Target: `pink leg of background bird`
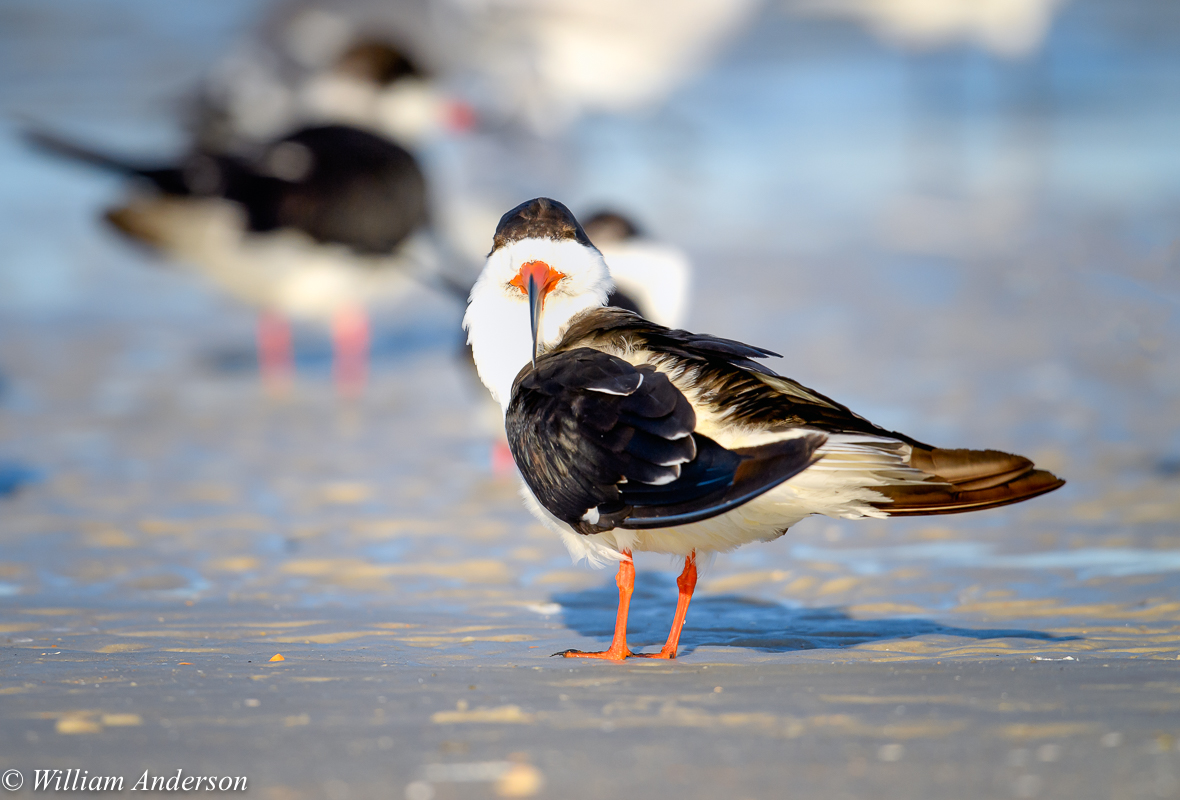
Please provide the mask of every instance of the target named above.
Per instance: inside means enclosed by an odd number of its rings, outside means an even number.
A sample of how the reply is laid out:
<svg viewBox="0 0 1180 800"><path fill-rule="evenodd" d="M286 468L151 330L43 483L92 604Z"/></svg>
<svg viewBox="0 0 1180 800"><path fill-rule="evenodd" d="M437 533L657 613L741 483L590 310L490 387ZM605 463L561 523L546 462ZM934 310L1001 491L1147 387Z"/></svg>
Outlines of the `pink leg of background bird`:
<svg viewBox="0 0 1180 800"><path fill-rule="evenodd" d="M498 477L505 477L510 475L514 472L516 467L513 455L506 441L499 439L492 446L491 460L493 473Z"/></svg>
<svg viewBox="0 0 1180 800"><path fill-rule="evenodd" d="M291 386L293 374L293 356L291 330L285 319L271 312L263 312L259 315L257 329L257 344L260 370L263 383L268 392L277 395L287 394Z"/></svg>
<svg viewBox="0 0 1180 800"><path fill-rule="evenodd" d="M360 394L366 383L368 367L369 347L369 324L366 312L361 308L351 307L338 312L334 317L332 326L333 346L333 378L338 391L343 396L354 397Z"/></svg>

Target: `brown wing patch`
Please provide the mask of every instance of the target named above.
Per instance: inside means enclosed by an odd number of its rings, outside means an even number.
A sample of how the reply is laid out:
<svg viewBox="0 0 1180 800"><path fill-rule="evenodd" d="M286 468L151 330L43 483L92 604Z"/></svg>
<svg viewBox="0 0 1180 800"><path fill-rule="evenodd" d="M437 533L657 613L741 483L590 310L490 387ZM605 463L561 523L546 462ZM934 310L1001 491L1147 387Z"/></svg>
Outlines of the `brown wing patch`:
<svg viewBox="0 0 1180 800"><path fill-rule="evenodd" d="M931 482L923 484L884 486L873 488L893 501L875 505L892 516L948 514L997 507L1022 501L1059 488L1065 481L1046 471L1036 469L1032 461L1024 457L992 450L943 449L914 447L910 462L911 466L931 476Z"/></svg>
<svg viewBox="0 0 1180 800"><path fill-rule="evenodd" d="M938 448L926 449L914 448L910 461L910 465L929 474L934 475L954 485L961 491L991 488L1021 476L1034 468L1033 462L1025 457L993 450L943 449Z"/></svg>

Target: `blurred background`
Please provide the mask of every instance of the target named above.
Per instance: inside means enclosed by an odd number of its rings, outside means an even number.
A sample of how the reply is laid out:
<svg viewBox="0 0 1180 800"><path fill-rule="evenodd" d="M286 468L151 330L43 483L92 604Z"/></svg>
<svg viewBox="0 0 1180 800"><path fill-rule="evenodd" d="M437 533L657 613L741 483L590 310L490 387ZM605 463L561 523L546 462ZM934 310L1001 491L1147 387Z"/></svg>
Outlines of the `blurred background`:
<svg viewBox="0 0 1180 800"><path fill-rule="evenodd" d="M353 122L407 146L424 170L441 268L457 292L420 291L376 317L372 348L378 371L424 349L440 357L457 338L462 289L476 275L500 213L541 193L559 198L581 215L606 207L629 215L648 235L687 250L697 269L687 326L753 341L786 353L783 371L838 397L882 424L940 442L979 430L1058 450L1087 465L1098 448L1140 447L1143 463L1174 464L1179 457L1177 331L1180 87L1179 12L1165 1L868 0L692 3L671 13L662 4L443 0L438 2L309 4L213 3L163 8L150 3L6 3L3 10L0 224L0 310L8 324L58 327L81 321L168 323L130 346L176 370L184 359L165 344L164 327L211 324L197 369L252 370L251 317L211 283L175 267L179 260L130 245L99 218L127 196L127 179L40 153L21 141L21 130L44 129L144 163L177 161L196 147L231 153L325 120ZM416 64L433 99L392 113L392 128L337 99L355 89L322 79L356 42L391 43ZM38 335L6 336L8 403L36 407L31 380L10 361L36 349ZM324 371L329 360L325 331L296 329L298 368Z"/></svg>
<svg viewBox="0 0 1180 800"><path fill-rule="evenodd" d="M495 481L495 420L460 352L462 300L502 211L534 195L558 197L583 215L604 207L628 215L649 237L682 249L694 265L686 327L759 343L785 354L775 368L842 401L882 425L946 446L997 447L1025 453L1071 480L1066 489L1029 507L1050 510L1078 542L1102 535L1152 548L1171 543L1180 470L1180 79L1180 10L1164 0L977 0L798 0L653 4L470 0L332 4L89 2L14 2L0 8L0 173L0 352L5 480L31 514L71 480L88 486L213 485L235 507L270 518L288 540L296 518L290 484L356 485L361 511L402 514L399 481L429 465L437 488L409 491L411 508L474 496ZM295 389L273 397L258 388L253 309L177 258L122 237L100 217L127 197L129 178L36 150L21 135L36 128L142 163L180 163L193 152L245 159L300 126L343 121L405 146L425 175L435 261L397 301L372 311L373 382L354 403L330 393L331 346L326 326L295 322ZM357 53L380 44L397 51L378 69L409 105L360 86L368 68ZM839 539L846 525L826 522L804 529ZM1027 511L986 516L993 526ZM736 559L773 559L765 548ZM15 579L14 594L39 591Z"/></svg>
<svg viewBox="0 0 1180 800"><path fill-rule="evenodd" d="M386 789L386 770L410 782L430 759L458 758L415 694L401 714L371 718L373 699L365 682L386 662L434 670L528 663L528 658L609 639L616 597L611 576L572 567L558 541L521 508L511 466L496 458L498 416L462 355L465 287L477 274L500 214L522 201L547 194L583 216L610 208L693 265L681 322L687 328L755 343L784 354L770 365L887 428L942 446L1008 449L1070 481L1062 490L1022 505L958 518L847 522L817 518L798 524L785 539L720 557L704 574L682 642L686 659L876 659L907 646L927 666L934 659L1042 653L1175 660L1180 569L1180 8L1173 0L413 0L322 5L206 0L8 0L0 5L0 578L12 673L63 682L12 697L5 752L35 752L45 736L102 731L104 699L73 696L78 672L101 672L105 690L149 727L124 729L103 751L159 760L176 741L251 768L273 797L370 797ZM200 183L208 165L300 175L308 155L282 138L308 124L348 123L410 152L422 172L430 222L415 228L421 250L372 253L374 273L410 275L388 296L364 288L343 303L303 316L290 312L292 342L270 315L291 311L263 291L245 299L211 271L148 236L125 237L102 217L108 209L158 196L119 171L58 157L29 144L31 129L142 165L176 165L188 193L213 201L225 183ZM1089 796L1090 780L1123 780L1091 754L1041 763L1059 782L1032 777L1002 734L980 740L977 725L914 733L931 747L959 747L933 796ZM178 668L208 670L199 698L242 720L243 688L221 674L282 647L292 667L314 658L338 692L232 734L203 707L162 703ZM632 644L662 642L675 594L664 558L641 558ZM1119 761L1126 777L1108 796L1174 796L1173 750L1152 738L1154 765ZM706 743L695 763L669 774L651 764L681 763L654 748L620 774L637 790L719 758ZM560 768L545 729L520 746L557 785L592 771ZM274 233L292 248L274 263L348 254L340 242ZM369 354L343 392L332 372L341 347ZM977 762L1005 780L964 791L953 766ZM481 677L456 678L472 704L501 706L511 691L475 691ZM470 757L507 758L509 739L478 739ZM260 381L257 332L282 381ZM257 737L273 768L232 736ZM915 797L908 777L880 796ZM1102 755L1124 739L1103 727ZM864 750L884 765L903 750ZM367 753L371 769L344 769Z"/></svg>

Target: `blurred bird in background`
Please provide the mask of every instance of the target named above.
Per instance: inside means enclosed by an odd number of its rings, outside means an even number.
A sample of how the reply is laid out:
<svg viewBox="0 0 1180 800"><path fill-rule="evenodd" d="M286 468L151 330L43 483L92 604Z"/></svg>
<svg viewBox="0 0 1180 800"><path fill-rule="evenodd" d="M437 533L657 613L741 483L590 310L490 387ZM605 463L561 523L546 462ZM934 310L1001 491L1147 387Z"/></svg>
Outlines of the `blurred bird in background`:
<svg viewBox="0 0 1180 800"><path fill-rule="evenodd" d="M692 289L692 266L687 256L680 248L645 236L630 218L614 210L600 210L588 217L583 230L601 252L608 265L615 288L607 304L633 311L658 324L670 327L680 327L686 323Z"/></svg>
<svg viewBox="0 0 1180 800"><path fill-rule="evenodd" d="M366 308L398 299L437 270L438 257L428 234L429 208L425 178L413 155L387 139L348 126L334 125L304 129L266 145L254 159L196 150L177 164L147 165L99 152L44 132L30 132L28 140L45 151L139 179L130 201L106 213L107 220L128 236L197 269L228 294L262 310L258 331L259 360L266 385L281 392L290 379L293 363L287 317L330 324L334 348L333 375L342 394L358 393L366 380L369 327Z"/></svg>
<svg viewBox="0 0 1180 800"><path fill-rule="evenodd" d="M725 43L749 21L761 4L760 0L696 0L692 3L664 0L636 3L625 0L489 0L479 3L445 0L433 7L445 36L459 45L452 54L477 91L488 114L541 135L556 135L583 114L629 112L654 105L688 77L703 70Z"/></svg>
<svg viewBox="0 0 1180 800"><path fill-rule="evenodd" d="M133 199L106 215L116 229L166 255L195 267L228 295L259 308L258 353L263 380L272 391L285 392L293 372L292 336L287 319L329 325L333 342L333 375L341 394L356 395L365 383L368 368L369 310L391 304L418 286L446 284L444 261L455 261L431 224L437 215L420 155L441 135L469 130L475 121L471 107L444 91L406 41L430 52L430 36L411 17L423 7L401 3L392 14L327 9L320 6L288 3L275 6L265 22L209 71L185 117L194 140L187 157L164 165L112 156L37 129L28 138L41 149L138 179Z"/></svg>
<svg viewBox="0 0 1180 800"><path fill-rule="evenodd" d="M193 131L201 147L218 152L245 152L308 125L346 124L389 138L407 148L417 149L445 131L465 131L476 123L472 106L446 93L404 42L406 35L387 28L368 26L343 14L317 6L283 7L265 31L242 42L213 68L200 88L192 116Z"/></svg>

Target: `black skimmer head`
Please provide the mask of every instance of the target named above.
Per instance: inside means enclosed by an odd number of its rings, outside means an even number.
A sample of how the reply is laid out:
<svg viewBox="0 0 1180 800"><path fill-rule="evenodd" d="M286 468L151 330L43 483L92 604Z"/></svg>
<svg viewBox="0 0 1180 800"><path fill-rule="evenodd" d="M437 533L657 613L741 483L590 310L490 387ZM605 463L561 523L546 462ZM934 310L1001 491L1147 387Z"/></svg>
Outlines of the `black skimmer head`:
<svg viewBox="0 0 1180 800"><path fill-rule="evenodd" d="M428 77L422 68L404 51L390 42L379 39L357 39L339 57L334 66L334 71L379 86L387 86L399 80L409 78L424 79Z"/></svg>
<svg viewBox="0 0 1180 800"><path fill-rule="evenodd" d="M304 121L344 122L370 129L408 145L418 145L444 131L463 132L475 126L477 116L470 105L440 88L438 81L401 47L383 39L357 38L339 57L329 69L309 76L295 91L295 103Z"/></svg>
<svg viewBox="0 0 1180 800"><path fill-rule="evenodd" d="M501 217L485 267L472 289L464 324L481 379L505 410L511 394L512 381L521 368L558 342L570 320L578 313L604 305L614 285L602 256L565 204L546 198L535 198L516 207Z"/></svg>
<svg viewBox="0 0 1180 800"><path fill-rule="evenodd" d="M622 213L613 210L605 209L596 212L587 218L584 227L587 234L599 247L607 245L620 243L642 237L642 233L634 221Z"/></svg>

